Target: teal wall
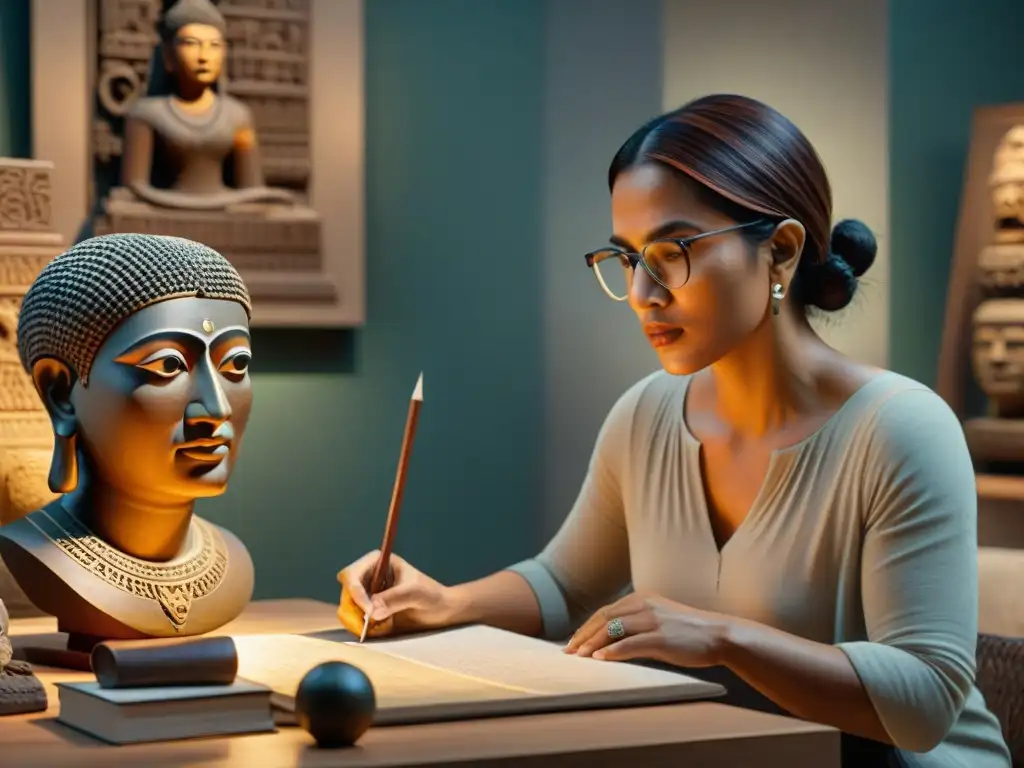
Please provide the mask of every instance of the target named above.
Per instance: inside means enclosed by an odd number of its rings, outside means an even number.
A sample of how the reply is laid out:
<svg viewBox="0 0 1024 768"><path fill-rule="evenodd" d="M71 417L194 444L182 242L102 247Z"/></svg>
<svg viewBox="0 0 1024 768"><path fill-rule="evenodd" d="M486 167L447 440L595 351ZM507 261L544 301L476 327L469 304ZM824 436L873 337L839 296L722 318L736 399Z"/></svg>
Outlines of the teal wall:
<svg viewBox="0 0 1024 768"><path fill-rule="evenodd" d="M255 557L259 597L306 595L337 600L336 569L378 543L388 507L408 401L419 370L425 370L425 401L410 470L397 549L441 581L472 578L531 554L538 543L540 522L542 372L540 271L541 235L543 17L541 0L376 0L366 3L367 324L354 334L261 332L254 340L254 411L235 476L226 496L200 506L201 513L239 533ZM9 108L0 125L1 151L12 151L16 137L27 132L27 114L0 93L0 104ZM25 47L20 48L19 77L7 77L7 57L21 32L16 24L2 24L7 94L25 85ZM4 23L27 1L2 0ZM261 358L278 372L259 372Z"/></svg>
<svg viewBox="0 0 1024 768"><path fill-rule="evenodd" d="M256 409L232 486L209 515L241 535L255 555L259 596L311 595L337 599L336 569L379 543L391 492L408 402L418 371L425 371L425 401L409 474L397 549L440 580L472 578L530 554L537 544L539 524L542 375L539 275L543 15L540 0L374 0L366 4L367 324L355 334L352 373L255 374ZM294 348L268 350L276 358L286 351L319 368L332 353L330 344L304 344L302 334L274 341Z"/></svg>
<svg viewBox="0 0 1024 768"><path fill-rule="evenodd" d="M29 40L30 32L29 0L0 0L0 156L29 157L31 153Z"/></svg>
<svg viewBox="0 0 1024 768"><path fill-rule="evenodd" d="M1024 100L1024 48L1019 27L1011 21L1020 16L1020 0L891 0L890 60L891 64L890 188L891 268L891 367L933 386L936 375L948 278L973 110L978 106Z"/></svg>

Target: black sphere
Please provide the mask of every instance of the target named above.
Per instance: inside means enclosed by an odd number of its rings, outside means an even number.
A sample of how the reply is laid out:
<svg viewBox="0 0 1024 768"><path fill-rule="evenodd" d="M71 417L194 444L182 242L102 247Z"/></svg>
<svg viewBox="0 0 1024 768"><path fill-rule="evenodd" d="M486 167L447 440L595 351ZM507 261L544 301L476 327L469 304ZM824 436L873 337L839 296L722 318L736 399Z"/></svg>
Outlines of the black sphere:
<svg viewBox="0 0 1024 768"><path fill-rule="evenodd" d="M373 686L367 675L357 667L343 662L333 661L323 663L311 669L300 682L295 699L295 708L298 724L312 736L319 747L328 748L352 746L372 724L376 708L376 700Z"/></svg>

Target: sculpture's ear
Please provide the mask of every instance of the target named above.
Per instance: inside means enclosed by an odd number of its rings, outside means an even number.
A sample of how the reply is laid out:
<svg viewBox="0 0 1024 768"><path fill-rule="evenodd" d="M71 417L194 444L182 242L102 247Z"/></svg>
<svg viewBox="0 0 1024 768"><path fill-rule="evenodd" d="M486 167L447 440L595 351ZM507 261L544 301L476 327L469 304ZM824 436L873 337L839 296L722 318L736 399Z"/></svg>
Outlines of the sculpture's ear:
<svg viewBox="0 0 1024 768"><path fill-rule="evenodd" d="M55 358L43 358L33 365L32 376L35 387L51 420L55 438L48 483L50 490L55 493L68 493L78 487L77 433L78 424L71 396L76 377L67 364Z"/></svg>
<svg viewBox="0 0 1024 768"><path fill-rule="evenodd" d="M50 418L55 435L59 437L70 438L77 432L77 421L71 397L76 376L67 364L55 358L42 358L34 364L32 372L33 383Z"/></svg>

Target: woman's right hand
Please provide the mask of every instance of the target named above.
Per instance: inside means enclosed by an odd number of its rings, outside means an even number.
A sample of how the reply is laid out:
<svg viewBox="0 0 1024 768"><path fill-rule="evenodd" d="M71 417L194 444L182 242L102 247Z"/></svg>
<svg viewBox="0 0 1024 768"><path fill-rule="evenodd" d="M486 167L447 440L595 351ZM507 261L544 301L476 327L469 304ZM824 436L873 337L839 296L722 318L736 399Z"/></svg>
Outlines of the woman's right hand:
<svg viewBox="0 0 1024 768"><path fill-rule="evenodd" d="M340 571L337 577L343 589L338 614L344 628L358 637L362 633L365 615L370 614L369 637L379 637L405 632L438 628L447 625L451 619L453 611L450 589L430 578L393 553L389 560L391 572L387 588L375 594L371 599L368 594L369 584L380 555L379 549L365 555Z"/></svg>

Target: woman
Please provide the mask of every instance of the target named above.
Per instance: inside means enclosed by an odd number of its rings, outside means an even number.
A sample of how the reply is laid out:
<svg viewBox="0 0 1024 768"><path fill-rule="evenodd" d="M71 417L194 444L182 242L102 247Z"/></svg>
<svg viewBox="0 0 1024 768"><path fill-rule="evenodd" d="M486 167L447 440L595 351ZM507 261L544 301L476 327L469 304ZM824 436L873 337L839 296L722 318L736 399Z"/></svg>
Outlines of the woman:
<svg viewBox="0 0 1024 768"><path fill-rule="evenodd" d="M635 384L615 405L602 428L580 496L561 529L537 558L474 582L446 588L395 557L393 586L368 600L365 586L377 556L372 552L342 571L342 622L355 632L369 610L374 634L479 621L526 634L563 637L584 618L565 650L605 660L652 659L688 669L722 666L784 710L878 745L878 763L926 768L1004 768L1011 763L997 723L973 684L977 627L976 500L971 462L958 421L938 396L914 381L849 360L820 340L807 320L808 310L836 311L848 305L877 248L865 225L848 220L831 229L831 190L822 163L803 134L778 112L749 98L718 95L699 99L642 127L621 148L610 165L613 246L586 255L607 293L630 303L665 369ZM851 765L872 765L862 752Z"/></svg>

